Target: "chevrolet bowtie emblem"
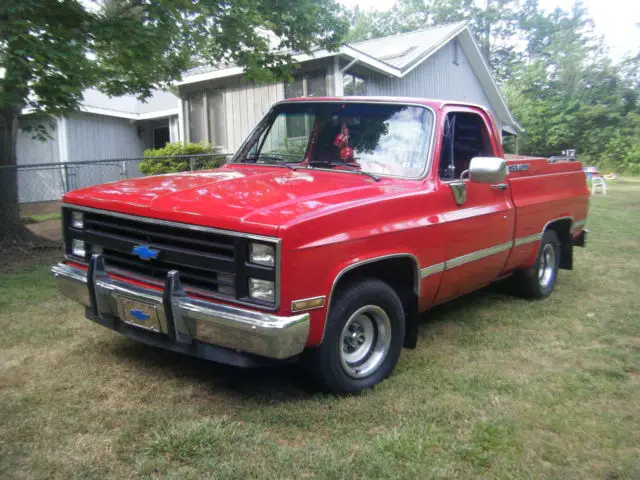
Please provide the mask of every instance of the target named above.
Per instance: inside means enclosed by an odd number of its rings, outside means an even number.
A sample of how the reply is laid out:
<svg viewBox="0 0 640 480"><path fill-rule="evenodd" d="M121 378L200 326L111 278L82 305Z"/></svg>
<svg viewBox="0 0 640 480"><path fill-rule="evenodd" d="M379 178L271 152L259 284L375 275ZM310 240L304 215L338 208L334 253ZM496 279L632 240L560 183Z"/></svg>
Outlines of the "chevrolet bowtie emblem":
<svg viewBox="0 0 640 480"><path fill-rule="evenodd" d="M150 315L139 309L131 309L129 313L134 318L139 321L145 321L149 319Z"/></svg>
<svg viewBox="0 0 640 480"><path fill-rule="evenodd" d="M161 251L153 249L151 247L144 245L139 245L132 248L132 253L138 256L139 258L145 260L156 259Z"/></svg>

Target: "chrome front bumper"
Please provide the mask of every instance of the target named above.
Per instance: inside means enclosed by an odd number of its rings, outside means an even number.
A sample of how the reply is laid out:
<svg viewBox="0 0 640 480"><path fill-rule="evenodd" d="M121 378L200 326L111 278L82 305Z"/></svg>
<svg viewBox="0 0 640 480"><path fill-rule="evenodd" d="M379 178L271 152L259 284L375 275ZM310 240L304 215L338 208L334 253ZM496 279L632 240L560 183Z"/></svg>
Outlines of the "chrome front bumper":
<svg viewBox="0 0 640 480"><path fill-rule="evenodd" d="M164 290L160 291L113 279L108 276L102 255L94 255L87 271L65 263L60 263L52 267L51 272L56 280L61 294L86 306L88 318L137 340L189 354L214 359L212 355L199 354L202 350L201 343L272 359L286 359L303 352L309 330L309 313L301 314L287 317L210 302L187 296L181 285L178 271L168 272ZM128 301L148 305L157 315L159 332L150 332L122 321L123 315L122 305ZM239 364L221 359L225 363Z"/></svg>

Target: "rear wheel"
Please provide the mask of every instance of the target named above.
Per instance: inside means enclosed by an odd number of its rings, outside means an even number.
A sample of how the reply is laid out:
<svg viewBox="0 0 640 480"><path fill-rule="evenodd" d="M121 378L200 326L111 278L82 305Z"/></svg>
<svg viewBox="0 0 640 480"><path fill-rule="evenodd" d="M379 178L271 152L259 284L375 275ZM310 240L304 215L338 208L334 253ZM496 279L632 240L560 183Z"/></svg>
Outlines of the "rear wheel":
<svg viewBox="0 0 640 480"><path fill-rule="evenodd" d="M519 289L524 297L537 299L549 296L552 292L555 286L557 278L560 258L560 243L556 232L552 230L546 230L542 238L535 265L527 270L521 271L516 275L516 279Z"/></svg>
<svg viewBox="0 0 640 480"><path fill-rule="evenodd" d="M320 390L333 393L349 393L372 387L390 374L397 363L404 340L405 329L403 307L398 295L388 284L376 279L366 279L348 286L336 295L329 314L323 344L305 352L305 364L315 385Z"/></svg>

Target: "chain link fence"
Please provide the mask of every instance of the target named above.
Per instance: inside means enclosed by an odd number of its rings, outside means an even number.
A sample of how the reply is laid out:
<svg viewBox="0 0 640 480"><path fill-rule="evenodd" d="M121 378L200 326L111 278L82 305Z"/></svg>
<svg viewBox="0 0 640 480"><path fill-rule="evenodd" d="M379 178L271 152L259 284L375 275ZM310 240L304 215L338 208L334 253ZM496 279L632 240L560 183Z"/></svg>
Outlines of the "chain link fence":
<svg viewBox="0 0 640 480"><path fill-rule="evenodd" d="M193 171L211 168L225 164L232 155L223 153L213 154L181 155L166 157L146 157L54 163L36 163L13 166L0 166L0 188L9 188L2 181L14 181L17 175L17 198L21 215L29 223L36 223L54 217L59 210L58 204L66 192L80 188L110 182L131 179L145 176L144 172L155 173L167 173L171 171Z"/></svg>

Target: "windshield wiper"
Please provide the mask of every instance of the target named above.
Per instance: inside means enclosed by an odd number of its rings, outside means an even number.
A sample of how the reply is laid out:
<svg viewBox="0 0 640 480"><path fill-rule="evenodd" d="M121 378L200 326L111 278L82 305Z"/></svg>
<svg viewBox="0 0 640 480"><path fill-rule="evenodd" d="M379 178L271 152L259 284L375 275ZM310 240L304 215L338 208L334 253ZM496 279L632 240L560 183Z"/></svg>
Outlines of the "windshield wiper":
<svg viewBox="0 0 640 480"><path fill-rule="evenodd" d="M362 170L356 166L345 163L324 162L318 161L313 161L308 163L309 167L318 166L333 167L338 166L342 166L347 167L351 169L350 171L356 172L356 173L367 176L371 178L377 182L381 180L379 177L371 173Z"/></svg>
<svg viewBox="0 0 640 480"><path fill-rule="evenodd" d="M258 160L266 160L270 163L258 163L262 165L284 167L296 171L299 167L290 164L277 157L263 156L261 155L257 157L250 157L245 160L253 160L253 163L257 163Z"/></svg>

